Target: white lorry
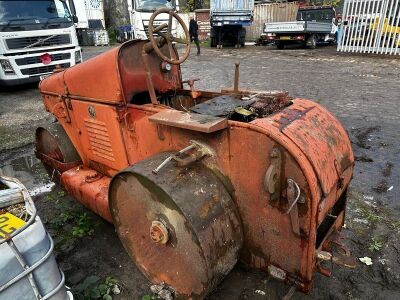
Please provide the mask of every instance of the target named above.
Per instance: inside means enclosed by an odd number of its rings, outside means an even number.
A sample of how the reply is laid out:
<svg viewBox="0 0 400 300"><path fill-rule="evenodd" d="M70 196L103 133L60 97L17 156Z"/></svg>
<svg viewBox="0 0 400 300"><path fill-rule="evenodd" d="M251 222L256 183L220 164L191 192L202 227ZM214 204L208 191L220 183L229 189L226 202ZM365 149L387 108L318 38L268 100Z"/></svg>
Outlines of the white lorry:
<svg viewBox="0 0 400 300"><path fill-rule="evenodd" d="M179 11L179 6L176 0L128 0L128 7L130 15L130 19L134 38L144 40L148 38L148 28L149 20L153 12L160 8L166 7L171 9L175 11L175 12ZM163 23L168 23L168 14L160 14L155 20L154 25L155 27ZM172 28L172 33L175 37L176 34L177 26L175 19L173 19Z"/></svg>
<svg viewBox="0 0 400 300"><path fill-rule="evenodd" d="M69 7L72 14L77 16L78 20L76 24L76 29L79 42L81 46L90 46L109 45L109 38L108 33L105 29L105 25L104 6L102 0L67 0L66 2Z"/></svg>
<svg viewBox="0 0 400 300"><path fill-rule="evenodd" d="M77 18L71 14L64 0L0 0L0 85L14 85L38 81L49 74L53 72L57 65L62 68L66 68L81 62L82 58L75 29L74 22L77 22Z"/></svg>
<svg viewBox="0 0 400 300"><path fill-rule="evenodd" d="M316 47L317 43L323 42L328 43L334 43L336 40L336 36L338 28L335 9L332 7L301 7L298 11L296 21L284 22L279 22L265 23L263 34L261 38L263 44L273 43L274 42L278 49L283 49L285 45L297 43L300 43L313 49Z"/></svg>

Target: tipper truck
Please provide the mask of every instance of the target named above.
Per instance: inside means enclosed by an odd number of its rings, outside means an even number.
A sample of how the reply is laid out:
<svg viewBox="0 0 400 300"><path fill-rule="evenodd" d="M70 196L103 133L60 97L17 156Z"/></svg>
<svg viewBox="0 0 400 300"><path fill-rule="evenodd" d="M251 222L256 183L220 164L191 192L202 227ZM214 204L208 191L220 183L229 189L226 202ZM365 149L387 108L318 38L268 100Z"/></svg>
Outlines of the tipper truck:
<svg viewBox="0 0 400 300"><path fill-rule="evenodd" d="M0 85L14 85L32 82L37 82L53 72L56 67L66 68L81 62L81 48L79 47L74 24L78 21L76 17L71 14L65 1L59 0L0 0Z"/></svg>
<svg viewBox="0 0 400 300"><path fill-rule="evenodd" d="M222 48L224 42L234 44L236 49L237 48L244 46L245 42L246 31L245 27L250 26L253 20L254 4L254 0L239 0L235 1L229 0L211 0L210 5L211 40L211 47Z"/></svg>
<svg viewBox="0 0 400 300"><path fill-rule="evenodd" d="M264 32L261 38L263 44L275 43L278 49L283 49L286 45L299 43L314 49L318 43L322 42L329 43L334 43L336 39L336 34L338 29L335 9L332 7L300 7L295 21L285 22L279 22L265 23Z"/></svg>

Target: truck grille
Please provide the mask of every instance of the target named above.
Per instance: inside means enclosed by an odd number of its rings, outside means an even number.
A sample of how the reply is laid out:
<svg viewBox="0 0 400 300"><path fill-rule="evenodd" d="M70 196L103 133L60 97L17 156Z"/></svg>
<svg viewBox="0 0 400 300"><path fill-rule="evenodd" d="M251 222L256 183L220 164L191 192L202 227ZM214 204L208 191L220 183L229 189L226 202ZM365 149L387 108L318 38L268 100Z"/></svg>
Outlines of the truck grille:
<svg viewBox="0 0 400 300"><path fill-rule="evenodd" d="M34 48L46 46L60 45L67 44L71 43L71 39L69 34L61 34L63 35L47 36L39 36L31 37L17 38L7 39L6 41L8 49L22 49L27 47L35 43L38 43L28 48Z"/></svg>
<svg viewBox="0 0 400 300"><path fill-rule="evenodd" d="M40 56L37 56L33 57L29 57L17 59L15 60L17 65L21 66L26 65L41 63L41 61ZM71 58L71 54L69 53L59 53L57 54L53 54L51 55L52 61L57 61L69 59Z"/></svg>
<svg viewBox="0 0 400 300"><path fill-rule="evenodd" d="M49 65L47 66L37 67L22 69L21 72L24 75L28 75L32 76L37 75L51 73L55 69L56 65ZM70 67L70 63L63 63L65 64L60 64L61 69L62 68L66 68Z"/></svg>
<svg viewBox="0 0 400 300"><path fill-rule="evenodd" d="M145 33L148 38L148 25L143 24ZM158 24L159 23L155 24L154 23L154 28L161 24L166 23L168 23L168 20L164 21L166 22L161 22ZM164 29L159 32L164 33L168 32L167 31L167 28ZM153 34L153 36L158 36L157 34Z"/></svg>

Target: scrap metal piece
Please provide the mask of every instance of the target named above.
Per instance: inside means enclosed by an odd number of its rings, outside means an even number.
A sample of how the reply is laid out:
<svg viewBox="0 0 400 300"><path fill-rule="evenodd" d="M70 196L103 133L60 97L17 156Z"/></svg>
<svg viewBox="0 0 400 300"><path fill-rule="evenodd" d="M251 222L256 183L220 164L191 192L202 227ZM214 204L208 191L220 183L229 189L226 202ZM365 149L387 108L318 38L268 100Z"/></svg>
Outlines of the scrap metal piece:
<svg viewBox="0 0 400 300"><path fill-rule="evenodd" d="M168 157L156 168L152 171L155 174L157 174L166 164L174 159L177 155L182 154L186 152L195 148L196 146L196 145L192 143L192 144L186 147L179 151L175 154L172 155Z"/></svg>
<svg viewBox="0 0 400 300"><path fill-rule="evenodd" d="M183 167L183 166L187 166L196 161L197 161L206 156L210 156L214 153L213 152L209 147L203 144L193 140L190 143L190 145L177 152L177 153L170 156L165 159L157 168L152 171L155 175L156 174L169 162L173 160L177 161L177 165ZM189 151L195 149L197 149L195 153L184 158L181 158L180 155L184 154Z"/></svg>
<svg viewBox="0 0 400 300"><path fill-rule="evenodd" d="M335 264L343 266L350 268L354 268L357 266L356 261L353 257L349 255L333 254L331 252L319 250L316 250L315 255L317 259L325 261L329 261Z"/></svg>
<svg viewBox="0 0 400 300"><path fill-rule="evenodd" d="M149 117L149 121L154 123L173 127L182 128L195 131L201 132L210 133L221 130L227 128L228 124L227 119L217 117L210 115L191 114L191 113L179 111L171 109L166 109Z"/></svg>
<svg viewBox="0 0 400 300"><path fill-rule="evenodd" d="M227 95L222 95L196 105L189 109L196 113L201 114L218 117L227 117L234 113L236 108L241 107L245 107L253 103L257 99L244 100L238 99L234 97Z"/></svg>

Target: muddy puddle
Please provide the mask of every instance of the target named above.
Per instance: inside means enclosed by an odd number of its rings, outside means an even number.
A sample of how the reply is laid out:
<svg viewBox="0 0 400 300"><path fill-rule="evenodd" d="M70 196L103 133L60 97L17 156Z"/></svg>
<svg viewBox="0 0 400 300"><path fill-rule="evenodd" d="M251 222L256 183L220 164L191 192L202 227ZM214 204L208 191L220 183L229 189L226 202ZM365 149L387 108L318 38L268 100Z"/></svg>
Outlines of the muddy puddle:
<svg viewBox="0 0 400 300"><path fill-rule="evenodd" d="M40 160L33 155L27 155L7 162L7 164L0 166L0 175L5 176L17 178L28 190L32 197L39 194L51 191L54 186L54 184L50 179Z"/></svg>

